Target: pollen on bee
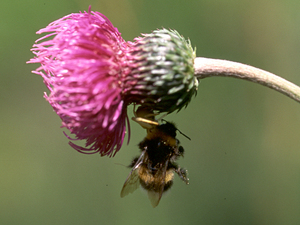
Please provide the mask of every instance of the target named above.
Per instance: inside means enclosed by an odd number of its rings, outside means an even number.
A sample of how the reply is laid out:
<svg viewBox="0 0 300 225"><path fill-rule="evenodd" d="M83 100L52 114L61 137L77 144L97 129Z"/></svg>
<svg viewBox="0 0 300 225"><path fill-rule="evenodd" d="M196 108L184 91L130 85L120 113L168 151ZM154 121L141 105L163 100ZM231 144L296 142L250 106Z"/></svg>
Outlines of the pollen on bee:
<svg viewBox="0 0 300 225"><path fill-rule="evenodd" d="M167 183L173 180L174 178L174 171L173 170L170 170L166 171L165 183Z"/></svg>

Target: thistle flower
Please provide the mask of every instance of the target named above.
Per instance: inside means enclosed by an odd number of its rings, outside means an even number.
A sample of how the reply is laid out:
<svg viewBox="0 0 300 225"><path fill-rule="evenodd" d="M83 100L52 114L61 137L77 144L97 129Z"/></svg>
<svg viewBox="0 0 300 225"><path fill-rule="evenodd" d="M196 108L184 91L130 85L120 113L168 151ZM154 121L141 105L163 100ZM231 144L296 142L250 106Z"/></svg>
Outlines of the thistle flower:
<svg viewBox="0 0 300 225"><path fill-rule="evenodd" d="M112 156L120 149L123 142L126 130L127 110L126 112L127 105L122 96L122 87L123 81L128 73L126 66L126 53L128 46L118 31L106 17L98 12L94 12L89 9L89 12L77 13L68 15L51 23L45 28L38 31L38 34L51 32L43 37L37 40L33 47L32 51L36 56L27 63L39 63L42 65L33 72L40 75L44 78L44 82L50 91L49 95L45 94L45 97L60 117L62 121L62 126L70 130L71 134L75 135L74 139L68 136L67 137L72 140L86 140L85 147L81 147L71 142L69 144L78 151L89 154L99 152L101 156L107 155ZM53 40L48 38L54 36Z"/></svg>
<svg viewBox="0 0 300 225"><path fill-rule="evenodd" d="M131 59L129 64L131 68L131 75L125 78L124 91L125 99L130 102L135 102L158 112L166 112L170 113L183 107L188 105L193 95L196 95L198 85L198 81L194 74L194 66L195 53L192 48L190 42L185 40L177 31L163 29L156 30L149 34L145 34L141 37L135 39L135 42L131 43L130 53Z"/></svg>

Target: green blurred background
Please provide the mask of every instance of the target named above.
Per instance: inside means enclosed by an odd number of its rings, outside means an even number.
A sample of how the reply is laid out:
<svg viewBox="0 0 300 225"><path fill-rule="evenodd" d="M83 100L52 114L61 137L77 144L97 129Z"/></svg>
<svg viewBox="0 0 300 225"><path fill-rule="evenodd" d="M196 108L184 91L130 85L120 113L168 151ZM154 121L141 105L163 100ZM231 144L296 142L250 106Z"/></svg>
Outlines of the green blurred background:
<svg viewBox="0 0 300 225"><path fill-rule="evenodd" d="M39 65L25 64L33 55L29 50L38 36L35 32L55 20L70 13L87 10L92 4L92 10L101 12L107 16L127 40L161 27L176 29L185 37L191 39L193 46L197 46L197 56L226 59L252 65L277 74L300 85L300 4L299 0L157 0L2 0L0 4L0 43L1 86L0 90L1 110L0 124L1 128L0 175L0 225L27 224L33 225L72 224L123 224L203 224L207 225L224 224L245 224L300 225L300 104L272 90L250 82L227 78L207 78L200 82L198 94L186 109L168 116L167 120L176 122L178 128L193 140L188 140L181 135L177 135L186 151L185 158L178 162L189 170L190 185L186 186L177 176L174 185L170 193L163 197L158 207L153 210L145 193L139 190L123 199L118 195L130 170L124 167L138 152L137 144L145 135L137 125L132 123L132 137L129 145L125 144L114 158L80 154L71 148L60 126L60 120L43 97L43 92L47 91L40 76L30 73Z"/></svg>

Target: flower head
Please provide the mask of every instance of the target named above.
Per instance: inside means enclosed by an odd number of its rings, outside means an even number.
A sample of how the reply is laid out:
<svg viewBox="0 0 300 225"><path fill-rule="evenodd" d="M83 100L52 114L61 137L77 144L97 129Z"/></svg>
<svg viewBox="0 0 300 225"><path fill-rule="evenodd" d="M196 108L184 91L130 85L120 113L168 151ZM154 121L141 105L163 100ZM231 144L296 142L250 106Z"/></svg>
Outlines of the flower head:
<svg viewBox="0 0 300 225"><path fill-rule="evenodd" d="M125 99L130 102L135 102L158 112L166 112L170 113L176 110L180 110L190 102L192 96L196 94L198 85L198 81L194 74L194 70L193 66L195 57L195 53L191 46L190 42L185 40L177 31L163 29L156 30L149 34L145 34L141 37L135 39L135 42L131 43L130 53L131 59L129 64L131 68L131 75L125 78L124 91L125 89Z"/></svg>
<svg viewBox="0 0 300 225"><path fill-rule="evenodd" d="M85 148L70 142L71 146L80 152L87 153L94 153L98 152L103 156L105 155L112 156L120 149L123 142L126 130L127 111L126 110L127 106L122 97L122 89L123 81L128 73L126 70L126 54L128 46L121 36L119 32L105 16L97 12L88 11L88 12L70 14L49 24L46 28L41 29L36 33L50 33L37 40L32 50L36 56L28 62L31 63L39 63L42 65L33 72L41 75L44 79L44 81L50 91L49 95L45 94L45 97L60 117L62 121L62 126L70 130L71 134L75 134L75 139L68 138L74 140L86 140Z"/></svg>

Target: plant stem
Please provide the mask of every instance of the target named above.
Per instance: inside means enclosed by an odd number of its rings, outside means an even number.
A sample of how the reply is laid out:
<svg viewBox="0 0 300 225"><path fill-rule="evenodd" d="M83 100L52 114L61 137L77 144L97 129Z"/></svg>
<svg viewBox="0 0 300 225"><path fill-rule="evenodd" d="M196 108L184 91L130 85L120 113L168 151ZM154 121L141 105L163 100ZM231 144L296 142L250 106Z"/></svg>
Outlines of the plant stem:
<svg viewBox="0 0 300 225"><path fill-rule="evenodd" d="M295 100L296 101L300 102L300 87L276 75L271 73L254 67L240 63L225 60L204 58L202 57L197 57L194 62L195 75L198 79L202 79L208 77L229 77L238 78L250 81L261 84L277 91Z"/></svg>

